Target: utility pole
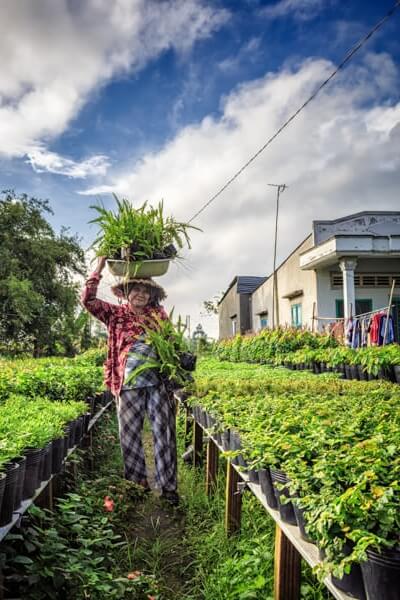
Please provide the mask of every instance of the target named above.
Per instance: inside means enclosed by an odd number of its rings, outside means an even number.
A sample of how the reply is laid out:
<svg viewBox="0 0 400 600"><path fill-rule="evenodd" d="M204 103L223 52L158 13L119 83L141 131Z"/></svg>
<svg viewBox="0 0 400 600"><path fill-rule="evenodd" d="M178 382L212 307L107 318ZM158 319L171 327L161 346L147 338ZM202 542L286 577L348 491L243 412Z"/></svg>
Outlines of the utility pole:
<svg viewBox="0 0 400 600"><path fill-rule="evenodd" d="M190 319L190 315L186 315L186 329L188 334L188 338L190 341L191 334Z"/></svg>
<svg viewBox="0 0 400 600"><path fill-rule="evenodd" d="M276 325L279 326L279 304L277 294L277 285L276 262L277 238L278 224L279 206L279 202L280 194L283 193L288 186L285 184L267 184L271 187L275 187L277 189L276 206L275 232L274 243L273 273L273 283L272 306L272 329L276 328L275 327L275 313L276 315Z"/></svg>

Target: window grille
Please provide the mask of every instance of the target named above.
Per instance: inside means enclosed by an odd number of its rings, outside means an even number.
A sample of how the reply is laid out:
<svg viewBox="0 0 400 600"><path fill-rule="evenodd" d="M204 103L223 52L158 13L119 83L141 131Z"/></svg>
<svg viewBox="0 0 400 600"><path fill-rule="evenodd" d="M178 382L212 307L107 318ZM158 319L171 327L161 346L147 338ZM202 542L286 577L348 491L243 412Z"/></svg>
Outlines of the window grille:
<svg viewBox="0 0 400 600"><path fill-rule="evenodd" d="M381 273L377 274L369 273L354 273L354 281L355 287L378 288L390 288L394 278L396 281L396 287L400 286L400 273L391 274ZM332 289L343 288L343 278L342 273L335 272L331 272L330 275Z"/></svg>

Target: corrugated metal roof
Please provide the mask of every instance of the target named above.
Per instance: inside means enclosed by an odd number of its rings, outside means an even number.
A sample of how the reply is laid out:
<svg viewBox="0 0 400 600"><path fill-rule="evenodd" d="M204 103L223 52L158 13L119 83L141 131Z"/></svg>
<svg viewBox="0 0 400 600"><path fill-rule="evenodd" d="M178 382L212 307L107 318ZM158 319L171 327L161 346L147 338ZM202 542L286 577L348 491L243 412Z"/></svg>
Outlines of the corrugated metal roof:
<svg viewBox="0 0 400 600"><path fill-rule="evenodd" d="M251 293L260 285L266 281L267 277L247 276L237 276L237 293L245 293L243 294Z"/></svg>

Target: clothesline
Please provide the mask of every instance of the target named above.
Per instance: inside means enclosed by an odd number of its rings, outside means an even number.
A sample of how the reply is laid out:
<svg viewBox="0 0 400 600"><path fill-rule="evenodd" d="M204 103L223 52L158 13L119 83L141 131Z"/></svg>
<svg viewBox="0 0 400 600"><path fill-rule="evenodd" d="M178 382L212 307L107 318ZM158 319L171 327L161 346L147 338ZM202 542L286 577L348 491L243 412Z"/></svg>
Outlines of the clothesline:
<svg viewBox="0 0 400 600"><path fill-rule="evenodd" d="M392 304L390 307L388 304L388 306L377 309L363 313L358 314L351 318L356 318L370 315L375 314L386 311L390 308L394 307L396 305ZM324 317L312 316L312 319L317 320L342 321L346 321L345 317Z"/></svg>

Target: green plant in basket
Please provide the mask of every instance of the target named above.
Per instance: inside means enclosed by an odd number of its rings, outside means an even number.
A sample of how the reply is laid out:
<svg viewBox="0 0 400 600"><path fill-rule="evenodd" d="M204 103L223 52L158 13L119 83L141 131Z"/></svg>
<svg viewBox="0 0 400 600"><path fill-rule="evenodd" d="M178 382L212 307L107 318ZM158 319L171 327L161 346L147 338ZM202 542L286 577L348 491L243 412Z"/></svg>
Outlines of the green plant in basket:
<svg viewBox="0 0 400 600"><path fill-rule="evenodd" d="M114 195L117 205L117 211L108 210L103 206L90 206L98 212L98 217L89 222L97 224L100 228L100 232L93 244L97 255L117 259L127 259L136 261L174 258L186 243L190 249L189 229L200 230L196 227L176 220L171 216L165 216L162 200L156 207L151 206L146 202L135 209L128 200L119 198Z"/></svg>

